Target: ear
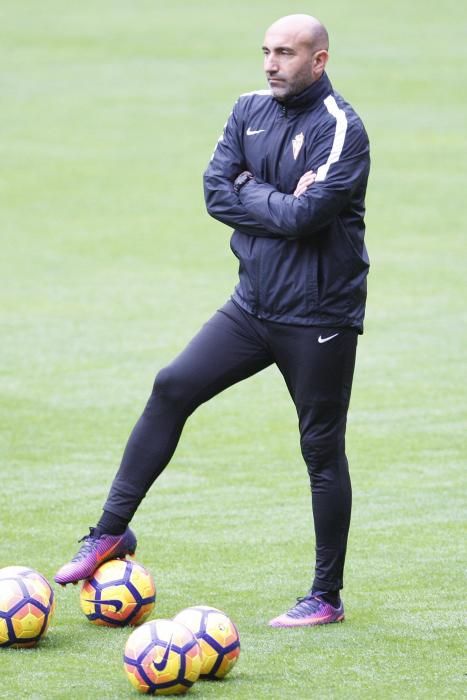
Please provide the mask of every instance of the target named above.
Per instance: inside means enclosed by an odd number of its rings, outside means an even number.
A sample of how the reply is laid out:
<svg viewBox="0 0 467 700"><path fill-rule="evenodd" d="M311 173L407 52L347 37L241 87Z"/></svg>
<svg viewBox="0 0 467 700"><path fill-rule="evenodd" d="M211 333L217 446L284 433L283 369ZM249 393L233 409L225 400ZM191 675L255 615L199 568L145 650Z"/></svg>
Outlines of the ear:
<svg viewBox="0 0 467 700"><path fill-rule="evenodd" d="M328 50L323 49L316 52L313 56L312 66L312 70L313 76L315 80L320 78L324 71L329 57Z"/></svg>

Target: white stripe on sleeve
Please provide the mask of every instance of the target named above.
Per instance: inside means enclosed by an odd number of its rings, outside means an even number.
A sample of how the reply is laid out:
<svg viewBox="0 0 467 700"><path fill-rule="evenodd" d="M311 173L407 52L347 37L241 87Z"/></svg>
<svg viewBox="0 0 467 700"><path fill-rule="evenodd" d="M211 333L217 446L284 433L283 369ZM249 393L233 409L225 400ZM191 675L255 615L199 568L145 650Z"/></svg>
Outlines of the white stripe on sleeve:
<svg viewBox="0 0 467 700"><path fill-rule="evenodd" d="M330 166L339 160L343 149L347 127L347 119L344 110L339 108L334 97L330 95L323 101L328 111L336 120L336 127L332 147L326 163L321 165L318 167L315 181L323 181L326 177Z"/></svg>

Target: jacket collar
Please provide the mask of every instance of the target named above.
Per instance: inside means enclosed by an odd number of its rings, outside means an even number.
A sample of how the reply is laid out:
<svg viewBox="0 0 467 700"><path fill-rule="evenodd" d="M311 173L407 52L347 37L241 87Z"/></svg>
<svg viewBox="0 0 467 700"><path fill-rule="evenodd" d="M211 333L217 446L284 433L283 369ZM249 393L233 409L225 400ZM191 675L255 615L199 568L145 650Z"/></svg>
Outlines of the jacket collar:
<svg viewBox="0 0 467 700"><path fill-rule="evenodd" d="M283 110L288 112L294 110L300 111L313 106L318 102L320 102L324 96L332 92L332 85L326 73L323 73L320 79L313 83L303 91L300 93L291 97L284 102L276 101Z"/></svg>

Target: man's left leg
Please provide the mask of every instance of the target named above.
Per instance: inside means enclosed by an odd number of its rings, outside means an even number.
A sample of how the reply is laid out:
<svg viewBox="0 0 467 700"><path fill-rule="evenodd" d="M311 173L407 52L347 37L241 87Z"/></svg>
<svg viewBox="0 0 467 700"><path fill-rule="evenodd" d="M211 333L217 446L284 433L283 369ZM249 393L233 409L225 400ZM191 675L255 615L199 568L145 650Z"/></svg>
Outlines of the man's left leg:
<svg viewBox="0 0 467 700"><path fill-rule="evenodd" d="M308 468L312 492L312 504L316 543L316 562L314 579L310 592L285 614L271 621L272 626L314 625L343 620L344 612L339 592L343 585L343 574L351 512L351 485L345 448L346 421L351 391L358 333L350 329L281 327L274 331L275 340L273 344L277 363L284 376L298 413L302 453Z"/></svg>

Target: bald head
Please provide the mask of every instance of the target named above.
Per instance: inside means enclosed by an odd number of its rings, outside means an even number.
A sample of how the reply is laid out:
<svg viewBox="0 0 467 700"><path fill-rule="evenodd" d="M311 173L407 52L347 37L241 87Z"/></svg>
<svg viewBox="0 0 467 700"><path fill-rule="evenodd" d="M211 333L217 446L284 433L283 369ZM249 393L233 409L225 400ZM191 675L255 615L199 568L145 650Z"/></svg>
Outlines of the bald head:
<svg viewBox="0 0 467 700"><path fill-rule="evenodd" d="M310 15L302 14L291 14L283 17L279 19L270 26L267 32L280 33L286 33L291 36L295 37L298 41L303 42L313 51L329 49L329 39L327 30L321 22L316 18Z"/></svg>
<svg viewBox="0 0 467 700"><path fill-rule="evenodd" d="M273 23L266 31L263 47L265 72L273 95L280 101L285 101L290 97L301 92L322 76L328 59L328 51L329 43L327 31L320 21L314 17L304 14L295 14L282 17Z"/></svg>

